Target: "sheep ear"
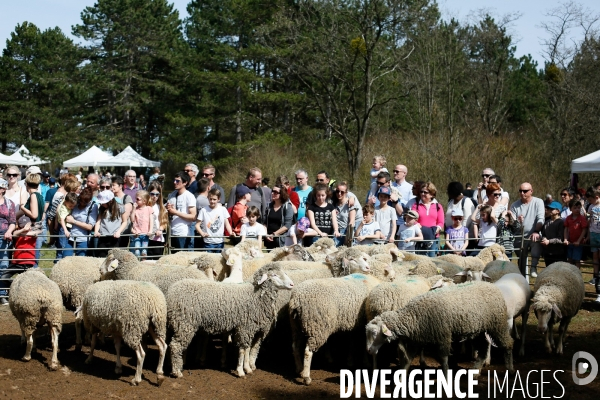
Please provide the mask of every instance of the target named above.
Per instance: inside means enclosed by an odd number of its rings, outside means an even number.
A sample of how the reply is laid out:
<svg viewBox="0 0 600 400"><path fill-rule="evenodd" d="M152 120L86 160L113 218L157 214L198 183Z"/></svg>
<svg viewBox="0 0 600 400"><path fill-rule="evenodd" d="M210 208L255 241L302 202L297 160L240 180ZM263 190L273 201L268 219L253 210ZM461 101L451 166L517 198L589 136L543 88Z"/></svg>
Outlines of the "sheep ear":
<svg viewBox="0 0 600 400"><path fill-rule="evenodd" d="M342 265L343 269L347 269L349 264L349 259L347 258L343 258L342 263Z"/></svg>
<svg viewBox="0 0 600 400"><path fill-rule="evenodd" d="M265 272L257 283L259 285L263 284L268 278L267 272L266 274Z"/></svg>
<svg viewBox="0 0 600 400"><path fill-rule="evenodd" d="M439 274L443 274L445 271L446 270L442 270L444 269L438 267L437 269L437 273Z"/></svg>
<svg viewBox="0 0 600 400"><path fill-rule="evenodd" d="M114 271L118 267L119 261L115 259L116 260L111 261L111 262L108 266L107 270L110 272Z"/></svg>
<svg viewBox="0 0 600 400"><path fill-rule="evenodd" d="M455 274L454 276L465 276L467 275L467 271L463 270L464 271L461 271Z"/></svg>
<svg viewBox="0 0 600 400"><path fill-rule="evenodd" d="M562 319L562 314L560 310L556 304L553 304L552 307L552 309L555 313L558 318L558 319Z"/></svg>
<svg viewBox="0 0 600 400"><path fill-rule="evenodd" d="M392 332L389 330L385 324L382 324L381 329L381 331L385 336L390 337L392 336Z"/></svg>
<svg viewBox="0 0 600 400"><path fill-rule="evenodd" d="M482 272L482 277L483 281L491 282L491 277L484 272Z"/></svg>
<svg viewBox="0 0 600 400"><path fill-rule="evenodd" d="M439 279L436 283L431 286L430 290L435 290L435 289L443 287L443 279Z"/></svg>

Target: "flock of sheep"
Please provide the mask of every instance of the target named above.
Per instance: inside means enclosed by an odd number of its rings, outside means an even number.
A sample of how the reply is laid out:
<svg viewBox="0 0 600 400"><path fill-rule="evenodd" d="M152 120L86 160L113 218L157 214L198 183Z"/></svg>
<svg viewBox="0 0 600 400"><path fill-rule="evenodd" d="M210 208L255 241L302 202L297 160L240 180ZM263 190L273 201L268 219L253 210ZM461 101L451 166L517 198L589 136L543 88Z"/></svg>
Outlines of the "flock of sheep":
<svg viewBox="0 0 600 400"><path fill-rule="evenodd" d="M495 244L475 257L445 256L430 258L400 251L392 245L362 246L335 248L331 239L322 238L309 248L294 246L262 254L255 241L248 240L219 254L184 252L165 256L154 262L141 262L129 251L112 249L105 259L72 256L65 258L55 265L49 278L38 270L30 270L16 277L11 286L9 297L10 308L19 322L26 348L24 361L29 361L34 344L33 334L37 326L47 324L52 338L53 355L49 365L51 369L58 369L58 337L61 330L63 306L76 313L76 349L82 348L82 322L91 343L86 363L90 363L99 334L112 336L116 350L116 373L121 374L120 348L123 341L137 353L137 368L132 384L141 382L144 357L143 336L148 333L159 349L158 384L164 381L163 364L169 344L172 376L181 378L187 349L195 335L199 336L198 362L204 363L210 335L221 335L223 342L221 365L226 366L226 343L231 342L239 348L236 375L242 377L254 371L262 342L266 337L281 334L273 328L284 326L291 329L292 347L297 370L306 385L311 383L310 372L312 357L335 333L346 332L355 343L365 343L375 369L379 349L386 343L393 343L397 349L399 365L406 369L418 355L424 365L423 350L433 348L445 373L452 346L471 343L476 359L474 369L490 364L490 346L497 346L504 351L506 369L513 371L513 337L521 340L519 355L524 355L525 327L531 305L539 322L537 329L545 335L545 349L562 354L564 338L571 318L577 314L584 297L584 283L579 269L567 263L555 263L544 269L536 279L533 298L529 285L516 266L508 261L501 246ZM554 344L552 326L560 320L558 343ZM522 315L522 332L518 333L513 320Z"/></svg>

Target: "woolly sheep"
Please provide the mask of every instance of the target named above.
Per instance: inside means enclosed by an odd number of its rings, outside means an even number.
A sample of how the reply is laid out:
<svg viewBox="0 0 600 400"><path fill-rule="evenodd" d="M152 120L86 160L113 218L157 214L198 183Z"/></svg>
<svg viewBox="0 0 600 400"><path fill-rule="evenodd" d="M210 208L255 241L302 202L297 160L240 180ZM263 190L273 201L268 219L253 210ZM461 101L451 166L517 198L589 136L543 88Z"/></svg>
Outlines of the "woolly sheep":
<svg viewBox="0 0 600 400"><path fill-rule="evenodd" d="M382 282L371 275L357 274L352 274L345 277L309 280L298 284L292 292L289 304L289 312L292 331L293 348L297 370L307 386L311 383L310 370L313 353L319 350L332 334L339 332L347 332L355 330L366 322L364 304L370 290ZM304 348L304 358L300 355Z"/></svg>
<svg viewBox="0 0 600 400"><path fill-rule="evenodd" d="M392 266L393 255L387 253L379 253L372 256L367 260L367 265L369 266L370 274L374 276L378 279L382 281L393 281L396 275L396 273Z"/></svg>
<svg viewBox="0 0 600 400"><path fill-rule="evenodd" d="M460 267L464 269L469 268L473 271L481 271L485 268L485 264L481 258L475 257L464 257L454 254L446 254L435 258L438 260L444 261L455 265Z"/></svg>
<svg viewBox="0 0 600 400"><path fill-rule="evenodd" d="M31 353L34 343L33 335L38 325L47 324L50 331L53 351L49 367L54 370L58 369L59 365L57 357L58 345L58 337L62 329L62 299L60 290L57 284L49 279L45 274L36 269L31 269L15 277L9 290L9 305L12 313L19 323L22 335L21 341L26 343L26 350L22 360L28 362L31 358Z"/></svg>
<svg viewBox="0 0 600 400"><path fill-rule="evenodd" d="M354 260L357 262L362 259L365 263L369 258L369 256L360 250L353 247L345 248L335 253L331 254L326 257L326 262L331 266L333 274L336 277L344 275L343 271L347 268L348 264L348 260Z"/></svg>
<svg viewBox="0 0 600 400"><path fill-rule="evenodd" d="M454 278L455 275L463 271L465 269L460 266L453 263L447 262L449 261L440 260L436 257L437 258L431 258L431 261L438 267L444 270L443 276L449 278ZM461 282L456 282L459 283Z"/></svg>
<svg viewBox="0 0 600 400"><path fill-rule="evenodd" d="M82 305L85 292L89 286L96 282L100 281L101 275L99 268L105 259L79 256L69 256L60 260L53 266L50 277L58 286L62 295L63 304L67 310L75 311ZM82 344L82 338L81 331L82 319L75 319L76 337L76 349L80 351Z"/></svg>
<svg viewBox="0 0 600 400"><path fill-rule="evenodd" d="M405 261L412 261L425 260L429 259L429 257L419 254L418 254L403 250L399 250L399 254L402 254L404 262Z"/></svg>
<svg viewBox="0 0 600 400"><path fill-rule="evenodd" d="M521 342L519 352L519 356L524 356L526 329L529 311L531 296L531 290L529 284L524 276L519 273L510 273L503 276L493 284L502 292L507 309L507 320L509 331L513 331L515 339L519 339L518 331L516 327L515 320L518 316L522 316L522 327ZM489 354L487 360L489 364Z"/></svg>
<svg viewBox="0 0 600 400"><path fill-rule="evenodd" d="M252 239L247 238L247 239L236 244L234 248L242 252L244 259L262 258L264 255L259 245L258 240Z"/></svg>
<svg viewBox="0 0 600 400"><path fill-rule="evenodd" d="M516 273L520 273L519 267L515 264L509 261L501 260L495 260L488 263L485 268L483 272L489 276L490 282L495 282L499 280L503 276L507 274Z"/></svg>
<svg viewBox="0 0 600 400"><path fill-rule="evenodd" d="M174 254L166 255L157 260L155 264L170 266L174 265L185 266L198 263L199 262L206 265L206 267L210 266L211 270L218 275L225 266L226 261L225 252L223 250L223 255L215 253L203 252L191 252L181 251Z"/></svg>
<svg viewBox="0 0 600 400"><path fill-rule="evenodd" d="M145 281L154 283L165 294L171 284L183 279L195 279L208 280L207 275L198 269L195 265L181 266L173 266L145 264L138 261L134 254L128 251L119 249L111 249L107 257L100 267L100 271L103 276L108 273L113 272L116 280L126 280Z"/></svg>
<svg viewBox="0 0 600 400"><path fill-rule="evenodd" d="M476 257L482 260L485 266L491 261L498 260L509 261L509 259L505 252L505 248L499 244L495 243L489 246L482 250L480 252Z"/></svg>
<svg viewBox="0 0 600 400"><path fill-rule="evenodd" d="M149 282L127 281L103 281L91 285L85 293L83 304L80 311L86 328L92 333L92 337L89 356L86 360L86 365L92 362L98 332L108 335L112 335L116 351L116 361L115 374L121 374L122 368L120 357L120 349L122 341L136 351L137 365L135 376L131 382L134 386L141 382L142 369L145 356L145 352L142 345L142 336L148 332L158 347L159 351L159 359L156 373L158 377L158 386L164 381L163 364L167 348L165 340L166 334L167 310L165 297L158 287Z"/></svg>
<svg viewBox="0 0 600 400"><path fill-rule="evenodd" d="M425 345L434 345L438 347L443 374L448 372L448 360L453 339L475 339L480 355L474 365L473 369L480 369L483 363L489 340L494 341L504 350L506 368L513 374L512 352L513 342L508 330L506 308L501 290L488 282L470 282L463 284L450 286L423 294L413 299L404 307L399 310L385 312L372 320L366 325L367 341L367 348L370 354L376 354L381 346L386 342L396 342L403 357L400 364L401 368L407 369L413 359ZM472 304L481 305L475 312L472 308Z"/></svg>
<svg viewBox="0 0 600 400"><path fill-rule="evenodd" d="M555 320L560 320L560 325L558 331L558 344L555 350L557 354L563 354L563 341L572 318L577 314L585 296L584 283L581 273L577 267L565 262L556 262L545 268L537 277L534 287L535 294L532 303L532 307L538 320L538 331L545 335L545 347L547 352L551 353L554 346L554 342L552 330Z"/></svg>
<svg viewBox="0 0 600 400"><path fill-rule="evenodd" d="M306 249L312 256L315 261L324 261L328 255L335 253L338 251L332 238L325 237L319 239Z"/></svg>
<svg viewBox="0 0 600 400"><path fill-rule="evenodd" d="M293 244L295 245L283 247L283 249L286 255L280 259L283 261L315 261L311 253L305 248L299 244Z"/></svg>
<svg viewBox="0 0 600 400"><path fill-rule="evenodd" d="M357 245L352 247L361 251L370 256L378 254L390 254L393 258L393 262L405 260L405 255L399 251L395 243L388 243L383 245Z"/></svg>
<svg viewBox="0 0 600 400"><path fill-rule="evenodd" d="M172 376L182 377L182 353L199 329L208 334L233 333L232 337L239 349L238 363L236 372L240 378L253 371L250 366L250 350L269 330L275 317L274 307L279 289L291 289L294 285L290 278L273 262L256 271L252 283L232 284L187 279L176 283L169 289L167 300L169 323L174 333L171 343Z"/></svg>
<svg viewBox="0 0 600 400"><path fill-rule="evenodd" d="M429 277L440 274L444 273L443 269L438 267L429 259L423 259L415 261L414 266L409 269L409 273L412 275L419 275L425 277Z"/></svg>
<svg viewBox="0 0 600 400"><path fill-rule="evenodd" d="M258 270L269 263L273 261L273 257L277 255L278 259L283 253L284 254L283 250L278 252L272 252L267 254L262 257L250 259L244 259L243 262L242 271L243 281L250 280ZM229 266L225 265L223 269L219 273L217 277L217 281L223 281L231 272ZM229 254L229 252L234 251L234 249L227 249L224 253L224 255Z"/></svg>

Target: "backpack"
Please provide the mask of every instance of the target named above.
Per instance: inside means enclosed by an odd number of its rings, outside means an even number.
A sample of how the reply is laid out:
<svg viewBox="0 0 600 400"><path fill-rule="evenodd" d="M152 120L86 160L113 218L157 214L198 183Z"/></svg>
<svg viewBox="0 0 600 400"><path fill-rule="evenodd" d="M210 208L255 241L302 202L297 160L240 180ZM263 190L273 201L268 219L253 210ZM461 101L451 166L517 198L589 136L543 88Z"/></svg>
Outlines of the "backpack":
<svg viewBox="0 0 600 400"><path fill-rule="evenodd" d="M464 210L464 204L467 198L471 201L475 209L478 205L478 203L471 197L463 196L463 198L461 202L461 210Z"/></svg>

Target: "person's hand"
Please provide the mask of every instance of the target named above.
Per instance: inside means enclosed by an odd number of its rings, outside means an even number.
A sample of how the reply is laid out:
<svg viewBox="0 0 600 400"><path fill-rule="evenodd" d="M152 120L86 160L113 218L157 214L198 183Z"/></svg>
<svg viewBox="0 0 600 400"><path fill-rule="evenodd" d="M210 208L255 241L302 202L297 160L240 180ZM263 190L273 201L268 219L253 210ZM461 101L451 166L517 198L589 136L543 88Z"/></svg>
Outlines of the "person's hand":
<svg viewBox="0 0 600 400"><path fill-rule="evenodd" d="M336 230L335 232L334 230L334 235L336 238L341 236L340 232Z"/></svg>
<svg viewBox="0 0 600 400"><path fill-rule="evenodd" d="M396 193L392 193L390 197L390 200L393 202L397 202L399 199L397 194Z"/></svg>
<svg viewBox="0 0 600 400"><path fill-rule="evenodd" d="M549 240L546 238L545 238L541 240L541 244L545 246L547 246L549 244Z"/></svg>
<svg viewBox="0 0 600 400"><path fill-rule="evenodd" d="M113 236L115 238L120 238L121 232L117 231L116 231Z"/></svg>
<svg viewBox="0 0 600 400"><path fill-rule="evenodd" d="M462 251L454 251L454 254L458 255L462 255Z"/></svg>
<svg viewBox="0 0 600 400"><path fill-rule="evenodd" d="M67 239L70 238L71 234L69 231L65 231L65 236ZM29 228L26 229L29 230Z"/></svg>
<svg viewBox="0 0 600 400"><path fill-rule="evenodd" d="M160 236L162 235L162 231L163 230L159 229L155 231L155 236Z"/></svg>
<svg viewBox="0 0 600 400"><path fill-rule="evenodd" d="M321 231L320 233L319 231L319 236L323 237L327 237L328 236L327 233Z"/></svg>
<svg viewBox="0 0 600 400"><path fill-rule="evenodd" d="M517 219L518 219L519 223L523 224L524 220L524 216L523 215L519 215Z"/></svg>
<svg viewBox="0 0 600 400"><path fill-rule="evenodd" d="M536 242L540 240L540 235L538 233L534 232L535 233L532 233L530 237L531 241Z"/></svg>
<svg viewBox="0 0 600 400"><path fill-rule="evenodd" d="M242 224L244 224L249 223L249 219L245 216L243 216L240 220Z"/></svg>
<svg viewBox="0 0 600 400"><path fill-rule="evenodd" d="M580 246L580 242L578 239L576 242L572 243L574 246Z"/></svg>
<svg viewBox="0 0 600 400"><path fill-rule="evenodd" d="M355 239L360 242L362 242L364 239L364 237L362 236L357 236Z"/></svg>
<svg viewBox="0 0 600 400"><path fill-rule="evenodd" d="M177 210L173 207L172 203L167 203L167 204L166 208L168 213L171 214L175 214L173 213Z"/></svg>
<svg viewBox="0 0 600 400"><path fill-rule="evenodd" d="M94 232L94 237L100 237L101 236L99 232Z"/></svg>
<svg viewBox="0 0 600 400"><path fill-rule="evenodd" d="M274 238L273 239L273 235L267 235L266 237L265 235L265 240L270 241L268 242L273 242Z"/></svg>
<svg viewBox="0 0 600 400"><path fill-rule="evenodd" d="M391 236L388 240L389 243L394 243L394 238L392 237Z"/></svg>
<svg viewBox="0 0 600 400"><path fill-rule="evenodd" d="M12 233L10 233L7 231L4 235L4 239L8 241L11 241L12 239Z"/></svg>
<svg viewBox="0 0 600 400"><path fill-rule="evenodd" d="M209 236L208 233L203 231L200 235L204 238L208 237ZM235 233L232 233L232 236L235 236Z"/></svg>
<svg viewBox="0 0 600 400"><path fill-rule="evenodd" d="M569 243L567 239L564 239L563 244L565 245L569 245Z"/></svg>
<svg viewBox="0 0 600 400"><path fill-rule="evenodd" d="M477 188L477 190L481 192L485 187L484 183L483 182L479 182Z"/></svg>
<svg viewBox="0 0 600 400"><path fill-rule="evenodd" d="M65 218L65 222L67 223L71 223L71 224L75 222L75 219L71 216L73 215L69 215Z"/></svg>
<svg viewBox="0 0 600 400"><path fill-rule="evenodd" d="M377 200L375 196L374 195L370 195L368 201L369 203L374 205L376 204L376 200Z"/></svg>

